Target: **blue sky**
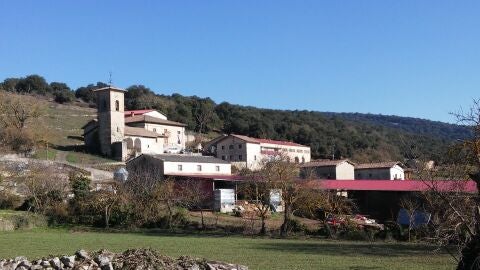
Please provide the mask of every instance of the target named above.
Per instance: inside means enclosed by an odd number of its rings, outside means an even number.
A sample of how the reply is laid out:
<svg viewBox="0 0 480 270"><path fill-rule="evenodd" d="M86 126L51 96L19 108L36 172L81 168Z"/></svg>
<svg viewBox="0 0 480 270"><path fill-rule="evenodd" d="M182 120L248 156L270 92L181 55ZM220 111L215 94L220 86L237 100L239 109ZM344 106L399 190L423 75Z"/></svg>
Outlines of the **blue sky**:
<svg viewBox="0 0 480 270"><path fill-rule="evenodd" d="M158 93L207 96L218 102L226 101L231 103L268 108L391 114L454 122L449 112L468 107L474 98L480 97L480 1L356 1L279 1L20 1L0 1L0 79L36 74L42 75L49 81L64 81L74 88L99 81L107 81L111 70L114 84L121 87L142 83Z"/></svg>

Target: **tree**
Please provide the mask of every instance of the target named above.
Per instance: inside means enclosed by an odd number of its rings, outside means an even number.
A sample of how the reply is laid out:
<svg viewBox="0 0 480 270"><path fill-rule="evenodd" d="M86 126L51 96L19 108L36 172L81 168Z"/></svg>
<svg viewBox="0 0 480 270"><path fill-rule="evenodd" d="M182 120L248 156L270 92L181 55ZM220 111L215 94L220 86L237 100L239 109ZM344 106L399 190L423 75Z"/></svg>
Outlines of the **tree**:
<svg viewBox="0 0 480 270"><path fill-rule="evenodd" d="M19 80L16 86L16 90L19 92L26 93L34 93L38 94L43 95L51 91L50 87L46 81L42 76L36 75L31 75Z"/></svg>
<svg viewBox="0 0 480 270"><path fill-rule="evenodd" d="M448 251L458 261L457 270L478 269L478 261L480 257L480 100L475 100L473 105L468 111L460 111L454 114L457 118L458 122L470 128L472 136L461 141L461 143L450 149L450 163L455 164L454 169L467 173L476 184L477 190L474 194L465 194L465 187L468 181L462 180L456 181L454 185L450 186L447 190L439 189L439 180L425 181L426 184L430 186L430 190L424 193L425 209L432 214L431 226L433 227L431 238L441 247ZM458 249L457 253L451 252L449 248L452 244L456 244Z"/></svg>
<svg viewBox="0 0 480 270"><path fill-rule="evenodd" d="M31 204L28 210L32 210L39 213L46 214L50 209L63 202L68 192L68 184L67 180L57 173L55 168L51 166L47 167L39 165L32 167L30 171L24 178L24 182L27 194L30 199Z"/></svg>
<svg viewBox="0 0 480 270"><path fill-rule="evenodd" d="M43 114L43 110L42 106L30 99L31 98L4 92L0 92L0 142L17 152L27 153L32 150L42 137L40 133L43 129L41 124L38 120Z"/></svg>
<svg viewBox="0 0 480 270"><path fill-rule="evenodd" d="M53 82L51 83L50 84L50 88L53 93L55 102L62 103L70 102L74 100L75 99L75 95L68 86L67 84L58 82Z"/></svg>
<svg viewBox="0 0 480 270"><path fill-rule="evenodd" d="M201 228L204 229L205 227L204 214L203 210L207 202L208 198L208 194L206 193L201 181L193 179L189 179L184 183L182 183L182 187L179 187L181 193L183 197L182 204L191 209L200 211L201 217Z"/></svg>

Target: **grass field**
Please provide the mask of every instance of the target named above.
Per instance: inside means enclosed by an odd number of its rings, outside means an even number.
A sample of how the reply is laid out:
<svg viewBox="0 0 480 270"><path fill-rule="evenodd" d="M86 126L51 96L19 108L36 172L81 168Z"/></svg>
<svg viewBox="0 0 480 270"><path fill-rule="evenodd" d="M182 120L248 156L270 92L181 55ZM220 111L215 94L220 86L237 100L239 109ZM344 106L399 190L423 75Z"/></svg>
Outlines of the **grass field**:
<svg viewBox="0 0 480 270"><path fill-rule="evenodd" d="M24 255L31 258L49 255L69 254L78 249L96 250L104 248L114 251L120 251L129 248L150 247L158 250L167 255L177 257L183 255L187 255L248 265L251 269L408 269L454 269L454 262L446 254L434 254L431 247L411 244L383 243L349 242L312 239L303 240L251 238L236 236L215 236L159 234L151 233L111 233L70 231L66 229L35 229L28 231L17 231L0 233L0 258Z"/></svg>

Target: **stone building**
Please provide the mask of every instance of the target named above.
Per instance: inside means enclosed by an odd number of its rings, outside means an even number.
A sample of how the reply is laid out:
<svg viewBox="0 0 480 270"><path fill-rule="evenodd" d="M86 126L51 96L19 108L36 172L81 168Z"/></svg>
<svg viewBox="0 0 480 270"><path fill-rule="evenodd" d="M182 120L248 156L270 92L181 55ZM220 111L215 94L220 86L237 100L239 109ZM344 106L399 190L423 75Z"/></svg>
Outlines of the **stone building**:
<svg viewBox="0 0 480 270"><path fill-rule="evenodd" d="M231 134L222 136L213 140L212 143L207 144L209 151L213 153L216 157L230 162L237 167L247 167L251 169L255 169L258 168L263 160L271 158L278 155L283 155L290 159L291 162L302 163L309 162L311 158L310 147L299 144L293 142L254 138L241 135Z"/></svg>
<svg viewBox="0 0 480 270"><path fill-rule="evenodd" d="M120 160L126 160L144 153L153 154L162 154L167 147L176 147L179 151L185 148L185 124L180 123L168 120L166 116L153 110L124 111L124 98L125 90L111 86L106 87L94 90L97 98L97 119L92 120L83 126L85 147L92 151L96 151L105 156Z"/></svg>
<svg viewBox="0 0 480 270"><path fill-rule="evenodd" d="M346 159L341 160L315 160L301 165L301 170L300 170L302 178L328 179L337 180L355 180L354 168L355 164L350 161Z"/></svg>
<svg viewBox="0 0 480 270"><path fill-rule="evenodd" d="M393 161L393 162L368 163L363 164L359 164L355 166L355 180L363 180L367 179L372 180L405 180L405 174L404 170L405 166L400 162Z"/></svg>

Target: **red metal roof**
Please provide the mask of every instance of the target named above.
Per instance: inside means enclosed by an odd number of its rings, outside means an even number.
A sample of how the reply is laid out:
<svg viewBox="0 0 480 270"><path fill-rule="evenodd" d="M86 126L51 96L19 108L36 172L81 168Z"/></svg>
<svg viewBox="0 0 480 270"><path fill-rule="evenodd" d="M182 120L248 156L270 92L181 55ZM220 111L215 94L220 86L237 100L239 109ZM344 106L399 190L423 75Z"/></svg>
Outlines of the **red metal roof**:
<svg viewBox="0 0 480 270"><path fill-rule="evenodd" d="M440 191L460 191L472 193L477 191L476 183L470 180L469 181L463 180L312 180L304 182L306 185L313 188L334 190L371 191L425 191L433 189Z"/></svg>
<svg viewBox="0 0 480 270"><path fill-rule="evenodd" d="M143 110L138 110L124 111L124 115L126 116L141 115L142 115L146 113L154 111L151 109L145 109Z"/></svg>

